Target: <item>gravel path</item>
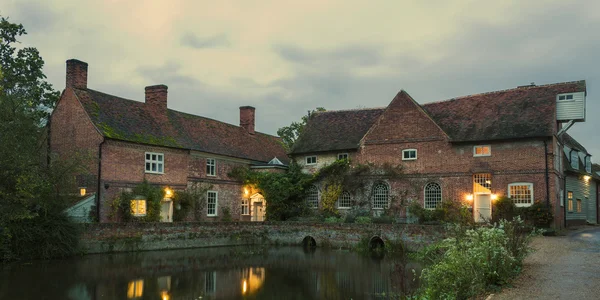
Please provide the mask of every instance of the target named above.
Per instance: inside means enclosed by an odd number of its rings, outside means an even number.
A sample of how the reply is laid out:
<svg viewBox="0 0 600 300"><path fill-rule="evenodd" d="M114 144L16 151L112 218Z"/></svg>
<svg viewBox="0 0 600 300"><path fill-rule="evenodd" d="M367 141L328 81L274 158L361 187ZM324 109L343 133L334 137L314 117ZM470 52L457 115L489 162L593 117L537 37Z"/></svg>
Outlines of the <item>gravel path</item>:
<svg viewBox="0 0 600 300"><path fill-rule="evenodd" d="M523 272L513 283L513 287L504 289L501 293L487 298L492 300L507 299L600 299L600 227L587 227L582 229L571 232L566 236L556 237L537 237L532 242L532 247L537 250L525 259Z"/></svg>

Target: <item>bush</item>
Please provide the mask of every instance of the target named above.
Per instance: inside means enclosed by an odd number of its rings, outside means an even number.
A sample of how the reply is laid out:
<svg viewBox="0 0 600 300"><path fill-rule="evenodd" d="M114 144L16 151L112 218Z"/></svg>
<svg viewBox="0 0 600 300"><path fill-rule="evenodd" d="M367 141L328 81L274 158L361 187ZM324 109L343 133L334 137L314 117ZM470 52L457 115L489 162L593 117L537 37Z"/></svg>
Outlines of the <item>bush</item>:
<svg viewBox="0 0 600 300"><path fill-rule="evenodd" d="M489 289L505 284L521 270L522 262L529 250L528 244L533 234L523 234L524 222L518 217L510 221L500 221L499 225L492 227L481 227L474 229L463 230L461 234L443 241L427 253L430 261L434 262L431 266L425 269L421 275L425 283L421 291L423 297L429 299L466 299L481 294Z"/></svg>
<svg viewBox="0 0 600 300"><path fill-rule="evenodd" d="M423 208L420 203L416 202L411 203L408 208L410 214L417 217L419 224L438 223L454 223L466 225L473 223L473 219L472 214L468 207L456 201L448 200L446 201L442 201L441 205L437 208L432 210Z"/></svg>
<svg viewBox="0 0 600 300"><path fill-rule="evenodd" d="M517 216L532 226L539 228L544 228L549 226L552 222L554 220L553 213L550 207L536 200L534 204L528 207L516 207L513 201L509 198L505 197L501 197L494 202L493 205L492 214L494 222L504 219L509 220Z"/></svg>
<svg viewBox="0 0 600 300"><path fill-rule="evenodd" d="M513 200L507 197L501 197L493 202L492 213L492 219L495 223L501 220L501 219L510 220L519 214L518 210L513 201Z"/></svg>
<svg viewBox="0 0 600 300"><path fill-rule="evenodd" d="M372 218L368 216L359 216L355 218L355 223L360 224L368 224L372 223Z"/></svg>
<svg viewBox="0 0 600 300"><path fill-rule="evenodd" d="M27 259L42 259L59 258L71 256L78 253L79 237L80 231L78 226L74 223L63 213L53 213L36 217L29 219L24 219L7 223L6 227L3 234L3 255L5 260L14 258Z"/></svg>
<svg viewBox="0 0 600 300"><path fill-rule="evenodd" d="M122 221L127 222L156 222L160 221L161 202L164 197L164 191L158 187L149 184L145 179L143 182L135 187L132 192L123 192L113 203L119 213ZM141 197L146 200L146 215L141 217L134 217L131 212L131 200Z"/></svg>
<svg viewBox="0 0 600 300"><path fill-rule="evenodd" d="M325 218L324 222L327 223L333 224L334 223L343 223L344 221L344 219L342 218L338 218L334 216L330 217Z"/></svg>
<svg viewBox="0 0 600 300"><path fill-rule="evenodd" d="M221 221L226 222L231 222L232 220L231 212L229 207L223 207L221 208L222 214Z"/></svg>
<svg viewBox="0 0 600 300"><path fill-rule="evenodd" d="M372 219L372 223L383 224L390 224L395 223L395 221L394 217L386 215L382 215L384 216L374 217Z"/></svg>

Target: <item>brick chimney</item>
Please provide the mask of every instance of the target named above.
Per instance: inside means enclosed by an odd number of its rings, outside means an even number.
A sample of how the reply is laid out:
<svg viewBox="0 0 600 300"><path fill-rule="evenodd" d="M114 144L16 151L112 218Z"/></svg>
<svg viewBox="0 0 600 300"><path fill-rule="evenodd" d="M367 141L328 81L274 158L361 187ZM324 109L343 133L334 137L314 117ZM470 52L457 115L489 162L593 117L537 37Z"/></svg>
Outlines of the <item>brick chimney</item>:
<svg viewBox="0 0 600 300"><path fill-rule="evenodd" d="M238 109L240 109L240 127L244 128L247 132L251 134L255 134L255 108L251 106L242 106Z"/></svg>
<svg viewBox="0 0 600 300"><path fill-rule="evenodd" d="M149 108L151 107L158 112L162 112L166 113L167 107L167 100L168 86L160 84L162 85L157 85L149 86L145 87L145 102Z"/></svg>
<svg viewBox="0 0 600 300"><path fill-rule="evenodd" d="M66 61L66 87L85 89L87 88L87 84L88 64L85 62L80 61L76 59L70 59Z"/></svg>

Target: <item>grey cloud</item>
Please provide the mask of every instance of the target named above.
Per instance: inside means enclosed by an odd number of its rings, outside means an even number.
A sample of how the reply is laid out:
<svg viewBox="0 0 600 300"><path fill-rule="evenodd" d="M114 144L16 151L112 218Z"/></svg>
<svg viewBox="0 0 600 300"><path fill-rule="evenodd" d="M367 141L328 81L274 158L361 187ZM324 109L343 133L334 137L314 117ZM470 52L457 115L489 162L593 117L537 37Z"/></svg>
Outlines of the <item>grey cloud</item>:
<svg viewBox="0 0 600 300"><path fill-rule="evenodd" d="M207 37L199 37L192 33L186 33L181 37L180 41L182 45L197 49L209 48L226 47L231 45L231 44L226 34L219 34Z"/></svg>
<svg viewBox="0 0 600 300"><path fill-rule="evenodd" d="M54 11L52 7L42 3L27 1L17 1L15 4L15 10L14 19L11 19L12 22L22 23L28 32L33 33L46 32L52 29L61 18L61 15Z"/></svg>
<svg viewBox="0 0 600 300"><path fill-rule="evenodd" d="M357 45L349 45L331 50L307 50L298 46L282 44L274 45L273 49L278 56L287 61L298 64L309 64L318 63L333 64L331 63L355 66L369 66L376 65L383 62L383 58L379 51L372 47Z"/></svg>
<svg viewBox="0 0 600 300"><path fill-rule="evenodd" d="M191 76L184 75L180 73L181 67L180 63L172 62L168 62L163 65L158 67L148 66L140 67L136 70L138 74L152 82L151 84L156 84L163 83L169 85L180 85L178 86L192 85L196 86L199 85L203 85L200 81L195 78Z"/></svg>

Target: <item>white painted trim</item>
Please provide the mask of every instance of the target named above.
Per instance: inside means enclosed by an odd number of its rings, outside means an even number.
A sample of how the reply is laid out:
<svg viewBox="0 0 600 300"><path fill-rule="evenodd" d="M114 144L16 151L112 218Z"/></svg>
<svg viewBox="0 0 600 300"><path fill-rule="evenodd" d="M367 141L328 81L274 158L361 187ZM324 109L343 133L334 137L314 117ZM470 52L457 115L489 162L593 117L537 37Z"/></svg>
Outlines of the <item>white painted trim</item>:
<svg viewBox="0 0 600 300"><path fill-rule="evenodd" d="M156 174L164 174L165 168L165 158L164 153L152 152L145 152L144 157L144 167L145 173ZM162 166L162 172L156 171L147 170L146 167L146 163L156 163L157 165L157 170L160 163ZM147 159L146 158L147 155L157 155L157 160ZM158 155L162 156L162 161L158 161Z"/></svg>
<svg viewBox="0 0 600 300"><path fill-rule="evenodd" d="M313 156L305 156L305 164L308 165L316 165L318 161L318 159L316 155L311 155ZM315 162L313 163L308 163L308 158L312 158L313 157L315 158Z"/></svg>
<svg viewBox="0 0 600 300"><path fill-rule="evenodd" d="M131 199L130 201L130 205L131 207L131 203L135 201L137 203L139 201L144 201L145 209L146 212L142 214L140 213L136 213L135 211L132 213L130 214L134 217L145 217L147 214L147 209L148 204L146 199ZM137 209L137 206L136 207Z"/></svg>
<svg viewBox="0 0 600 300"><path fill-rule="evenodd" d="M574 102L575 100L575 94L577 93L564 93L560 94L557 94L556 99L558 103L558 101L563 102ZM571 99L567 99L559 100L560 96L565 96L565 99L567 95L571 95L572 97Z"/></svg>
<svg viewBox="0 0 600 300"><path fill-rule="evenodd" d="M434 181L428 181L423 187L423 197L424 195L423 202L423 208L430 210L434 210L438 207L430 208L425 207L426 205L426 190L427 186L431 183L434 183L438 185L440 189L440 205L443 201L443 191L442 184L438 182Z"/></svg>
<svg viewBox="0 0 600 300"><path fill-rule="evenodd" d="M534 202L535 198L534 193L534 184L530 182L516 182L508 184L507 189L507 194L509 198L511 198L510 187L513 186L522 186L526 185L530 187L531 192L531 196L530 203L528 204L518 203L520 204L515 203L515 206L520 207L526 207L531 206Z"/></svg>
<svg viewBox="0 0 600 300"><path fill-rule="evenodd" d="M477 145L473 146L473 157L484 157L491 156L491 145ZM479 147L489 147L489 154L476 154L476 148Z"/></svg>
<svg viewBox="0 0 600 300"><path fill-rule="evenodd" d="M213 191L209 190L208 192L207 190L207 199L206 197L207 204L206 202L207 208L207 217L214 217L218 216L218 191ZM213 214L209 214L208 209L208 194L210 193L214 193L215 195L215 213Z"/></svg>
<svg viewBox="0 0 600 300"><path fill-rule="evenodd" d="M209 160L212 160L214 169L214 173L212 174L208 174L210 173L206 172L206 176L210 176L212 177L216 176L217 172L217 160L214 158L206 158L206 165L208 168L209 164Z"/></svg>
<svg viewBox="0 0 600 300"><path fill-rule="evenodd" d="M404 161L411 160L417 160L418 156L418 152L417 149L414 149L410 148L412 149L406 149L402 150L402 160L406 160ZM415 157L413 158L405 158L404 154L405 152L407 153L411 151L414 151L415 153Z"/></svg>

